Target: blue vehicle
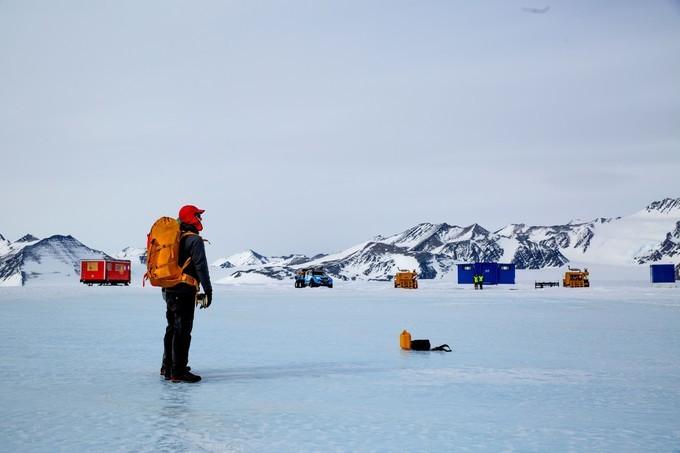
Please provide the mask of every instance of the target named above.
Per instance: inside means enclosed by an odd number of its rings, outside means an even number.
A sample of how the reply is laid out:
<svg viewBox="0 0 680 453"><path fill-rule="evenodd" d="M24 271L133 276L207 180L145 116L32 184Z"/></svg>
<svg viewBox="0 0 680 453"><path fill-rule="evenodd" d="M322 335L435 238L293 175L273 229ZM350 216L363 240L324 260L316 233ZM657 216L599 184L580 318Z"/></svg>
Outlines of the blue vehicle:
<svg viewBox="0 0 680 453"><path fill-rule="evenodd" d="M324 272L323 269L317 268L304 268L297 271L295 275L295 288L314 287L325 286L329 288L333 288L333 279Z"/></svg>

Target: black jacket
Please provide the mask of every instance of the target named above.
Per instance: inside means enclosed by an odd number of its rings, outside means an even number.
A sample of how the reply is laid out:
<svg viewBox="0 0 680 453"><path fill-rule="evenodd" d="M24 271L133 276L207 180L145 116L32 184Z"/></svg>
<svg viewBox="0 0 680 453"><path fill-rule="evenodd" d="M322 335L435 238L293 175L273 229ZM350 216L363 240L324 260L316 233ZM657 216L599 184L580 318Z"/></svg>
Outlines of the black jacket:
<svg viewBox="0 0 680 453"><path fill-rule="evenodd" d="M211 294L212 291L207 260L205 253L204 242L195 227L183 223L179 226L182 232L188 232L197 233L184 236L180 239L179 260L178 260L180 267L190 257L191 259L187 267L183 272L195 278L201 285L206 294ZM165 290L169 293L195 293L195 287L182 283Z"/></svg>

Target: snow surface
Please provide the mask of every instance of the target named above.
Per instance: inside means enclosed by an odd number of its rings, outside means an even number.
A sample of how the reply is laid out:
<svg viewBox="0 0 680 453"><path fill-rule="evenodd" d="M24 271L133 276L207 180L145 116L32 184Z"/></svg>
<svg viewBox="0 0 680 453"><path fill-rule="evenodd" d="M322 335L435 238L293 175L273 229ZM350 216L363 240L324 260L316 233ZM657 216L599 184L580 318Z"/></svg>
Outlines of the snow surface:
<svg viewBox="0 0 680 453"><path fill-rule="evenodd" d="M336 282L335 289L294 289L290 281L269 285L216 287L214 306L196 312L190 364L205 379L199 384L173 384L159 378L165 308L157 288L121 287L42 287L0 288L0 354L5 368L0 394L3 415L0 424L3 451L449 451L676 451L680 445L680 288L629 280L582 289L553 288L535 291L529 284L546 273L522 272L520 285L490 287L481 292L441 281L421 280L420 290L395 290L389 282ZM447 343L455 348L453 353L404 352L398 349L398 335L405 327L417 338L428 338L435 344Z"/></svg>

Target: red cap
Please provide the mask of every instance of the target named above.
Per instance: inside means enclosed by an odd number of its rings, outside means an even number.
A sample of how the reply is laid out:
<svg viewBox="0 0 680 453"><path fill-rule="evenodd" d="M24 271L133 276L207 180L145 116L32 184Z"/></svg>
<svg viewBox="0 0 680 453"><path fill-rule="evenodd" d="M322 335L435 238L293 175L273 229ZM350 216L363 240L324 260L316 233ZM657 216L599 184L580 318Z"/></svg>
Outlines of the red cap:
<svg viewBox="0 0 680 453"><path fill-rule="evenodd" d="M203 229L200 216L205 210L200 209L195 206L191 205L185 205L180 209L179 214L179 218L180 222L190 225L194 226L199 232Z"/></svg>

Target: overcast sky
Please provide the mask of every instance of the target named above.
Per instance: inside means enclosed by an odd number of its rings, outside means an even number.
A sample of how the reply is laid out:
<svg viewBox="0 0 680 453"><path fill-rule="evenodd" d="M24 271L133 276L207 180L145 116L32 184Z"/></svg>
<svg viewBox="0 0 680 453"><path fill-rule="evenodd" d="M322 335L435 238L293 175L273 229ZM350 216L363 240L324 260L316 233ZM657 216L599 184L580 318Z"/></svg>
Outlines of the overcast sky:
<svg viewBox="0 0 680 453"><path fill-rule="evenodd" d="M633 213L655 199L680 196L680 5L671 1L334 1L54 1L0 0L0 233L13 240L28 232L43 237L56 233L71 234L89 246L113 253L128 245L143 247L150 225L161 215L175 216L184 203L206 208L204 236L211 240L210 260L249 248L268 254L334 252L379 234L395 233L421 222L479 223L492 231L512 222L548 224ZM548 6L546 13L531 12Z"/></svg>

